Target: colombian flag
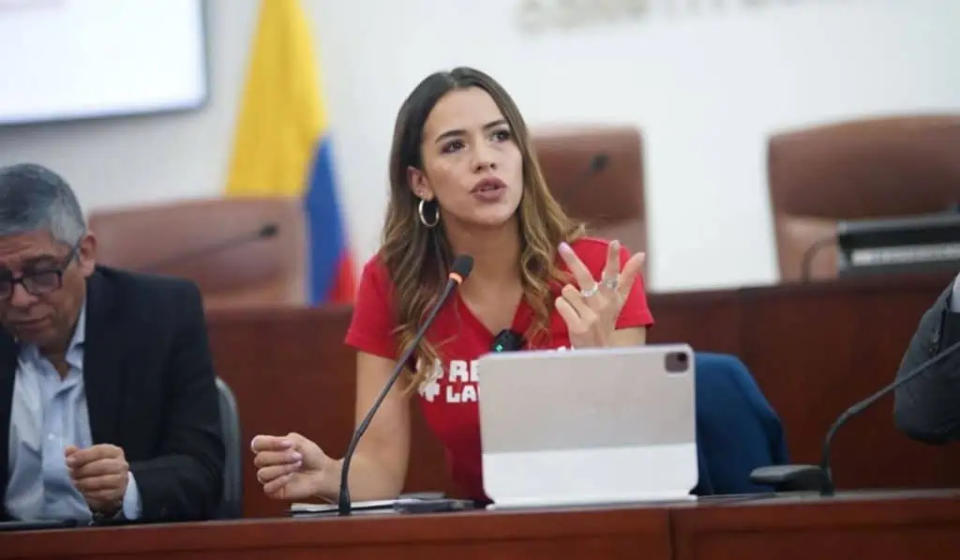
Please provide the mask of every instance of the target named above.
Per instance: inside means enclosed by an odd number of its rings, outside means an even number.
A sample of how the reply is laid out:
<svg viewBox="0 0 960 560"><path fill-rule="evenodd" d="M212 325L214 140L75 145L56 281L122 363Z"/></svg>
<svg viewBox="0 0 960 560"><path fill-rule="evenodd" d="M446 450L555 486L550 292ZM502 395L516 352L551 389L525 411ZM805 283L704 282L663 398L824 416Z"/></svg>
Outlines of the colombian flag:
<svg viewBox="0 0 960 560"><path fill-rule="evenodd" d="M314 63L309 27L298 0L262 0L257 28L240 113L238 117L226 193L235 196L303 196L308 219L309 275L308 283L311 303L353 301L355 289L355 278L337 198L327 117Z"/></svg>

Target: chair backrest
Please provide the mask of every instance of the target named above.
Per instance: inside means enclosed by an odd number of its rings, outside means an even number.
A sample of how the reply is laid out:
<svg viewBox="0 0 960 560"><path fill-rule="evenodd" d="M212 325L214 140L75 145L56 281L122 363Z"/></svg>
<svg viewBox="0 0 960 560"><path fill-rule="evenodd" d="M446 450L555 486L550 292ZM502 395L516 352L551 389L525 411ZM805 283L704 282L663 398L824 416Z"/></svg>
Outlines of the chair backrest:
<svg viewBox="0 0 960 560"><path fill-rule="evenodd" d="M569 215L586 223L590 234L609 239L619 239L631 252L646 251L647 245L641 134L636 128L621 126L584 126L573 128L542 129L534 132L532 139L546 181L554 196Z"/></svg>
<svg viewBox="0 0 960 560"><path fill-rule="evenodd" d="M782 282L803 279L804 256L813 244L833 237L839 220L901 216L953 210L960 199L960 115L940 116L897 117L849 122L778 134L771 137L768 146L768 179ZM826 244L810 261L810 278L831 278L836 276L836 247Z"/></svg>
<svg viewBox="0 0 960 560"><path fill-rule="evenodd" d="M225 455L223 479L223 491L216 518L222 519L239 518L243 516L243 463L245 446L242 441L238 409L232 392L226 383L218 377L216 381L221 421L221 427L225 450Z"/></svg>
<svg viewBox="0 0 960 560"><path fill-rule="evenodd" d="M208 308L270 304L302 304L306 302L304 215L300 198L231 198L200 200L94 212L89 217L90 228L98 238L98 261L109 266L189 278L198 284ZM257 238L257 233L271 225L276 227L275 233Z"/></svg>
<svg viewBox="0 0 960 560"><path fill-rule="evenodd" d="M752 484L750 474L756 467L788 463L788 452L780 420L741 361L732 355L695 352L696 424L700 474L700 482L693 492L700 495L745 493L769 491L768 487Z"/></svg>

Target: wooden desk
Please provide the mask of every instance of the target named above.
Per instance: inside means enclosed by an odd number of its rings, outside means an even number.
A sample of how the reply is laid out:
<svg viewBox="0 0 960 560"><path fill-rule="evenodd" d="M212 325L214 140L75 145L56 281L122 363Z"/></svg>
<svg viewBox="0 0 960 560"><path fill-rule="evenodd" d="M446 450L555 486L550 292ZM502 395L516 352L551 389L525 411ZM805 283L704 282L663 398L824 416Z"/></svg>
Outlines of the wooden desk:
<svg viewBox="0 0 960 560"><path fill-rule="evenodd" d="M945 276L922 277L865 277L832 282L794 284L726 291L651 296L650 304L658 323L651 332L650 342L688 341L696 350L733 353L744 361L783 423L793 462L819 463L823 438L830 425L846 408L891 382L922 314L928 309L953 278ZM834 439L833 470L836 483L845 488L921 487L960 487L960 445L934 446L912 441L894 428L893 399L890 395L844 427Z"/></svg>
<svg viewBox="0 0 960 560"><path fill-rule="evenodd" d="M689 508L675 508L670 511L674 557L678 560L734 559L741 560L803 560L837 558L890 559L923 558L956 558L960 547L960 491L854 493L827 499L812 496L712 505L703 504Z"/></svg>
<svg viewBox="0 0 960 560"><path fill-rule="evenodd" d="M29 533L0 533L0 558L49 559L64 557L98 559L210 559L236 560L281 558L288 560L315 558L398 560L482 558L529 560L563 558L636 558L639 550L648 560L668 560L671 556L670 534L667 509L630 509L568 512L513 513L509 514L481 512L418 516L383 515L346 518L249 520L115 528L90 528Z"/></svg>
<svg viewBox="0 0 960 560"><path fill-rule="evenodd" d="M825 500L811 497L656 506L556 511L478 512L421 516L382 515L346 518L250 520L15 533L0 533L0 558L28 559L79 558L144 559L245 559L272 558L299 559L329 557L348 559L488 558L533 560L563 558L700 559L723 558L752 559L868 558L875 560L894 558L954 559L960 547L960 493L952 491L851 496Z"/></svg>
<svg viewBox="0 0 960 560"><path fill-rule="evenodd" d="M688 341L696 350L735 353L746 363L783 422L794 462L818 462L822 438L831 422L851 404L891 381L919 318L949 282L948 277L894 278L884 277L799 285L787 285L737 290L650 295L649 302L658 323L650 333L651 342ZM210 313L208 321L216 369L236 393L246 441L258 432L280 434L296 430L321 443L335 457L343 452L353 427L355 353L342 344L352 308L341 306L314 309L287 308ZM845 427L834 441L834 473L839 487L960 487L960 446L930 446L911 441L894 429L891 402L890 397ZM411 460L406 486L408 490L440 489L457 493L447 476L442 450L415 413ZM264 497L255 480L251 463L246 463L245 510L248 516L276 515L285 507Z"/></svg>

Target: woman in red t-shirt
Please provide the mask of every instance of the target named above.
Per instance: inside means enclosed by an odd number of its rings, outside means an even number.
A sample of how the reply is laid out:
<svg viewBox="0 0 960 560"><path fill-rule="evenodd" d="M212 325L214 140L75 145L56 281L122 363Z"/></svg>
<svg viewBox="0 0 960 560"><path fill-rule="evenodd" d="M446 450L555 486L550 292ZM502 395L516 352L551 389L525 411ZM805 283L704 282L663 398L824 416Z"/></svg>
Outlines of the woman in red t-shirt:
<svg viewBox="0 0 960 560"><path fill-rule="evenodd" d="M641 345L645 340L645 330L652 322L641 281L642 253L631 256L617 243L582 237L582 228L567 218L546 187L523 119L509 95L490 77L469 67L427 76L405 101L397 116L390 163L391 194L380 252L365 265L346 343L357 348L357 420L367 412L441 291L454 255L467 254L474 258L473 273L444 305L408 365L408 376L390 391L355 451L350 474L350 493L355 500L395 497L403 488L410 447L409 398L418 398L427 422L445 446L452 475L470 498L483 499L476 383L476 360L490 349L496 334L511 330L524 348L546 348ZM318 445L295 432L284 436L258 435L252 442L258 478L268 496L279 499L321 498L333 501L338 495L342 460L331 459Z"/></svg>

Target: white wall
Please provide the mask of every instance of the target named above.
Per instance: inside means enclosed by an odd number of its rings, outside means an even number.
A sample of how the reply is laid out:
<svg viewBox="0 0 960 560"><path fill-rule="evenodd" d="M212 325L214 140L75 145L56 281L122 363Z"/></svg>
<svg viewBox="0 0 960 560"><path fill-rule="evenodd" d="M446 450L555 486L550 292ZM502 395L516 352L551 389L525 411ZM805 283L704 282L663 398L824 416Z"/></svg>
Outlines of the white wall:
<svg viewBox="0 0 960 560"><path fill-rule="evenodd" d="M386 163L393 121L400 103L419 80L434 70L465 64L487 70L509 90L532 126L569 121L636 123L645 135L652 286L660 291L766 283L777 277L764 171L765 139L771 131L857 116L905 112L960 111L960 2L953 0L768 0L766 7L756 0L715 0L696 10L665 9L671 0L652 0L650 13L641 19L532 33L519 26L519 0L455 1L419 0L373 1L302 0L313 24L333 128L342 195L355 253L361 261L375 252L386 199ZM215 194L222 188L256 3L252 0L210 2L212 90L208 107L194 113L0 129L0 163L27 160L46 162L72 181L87 207Z"/></svg>

